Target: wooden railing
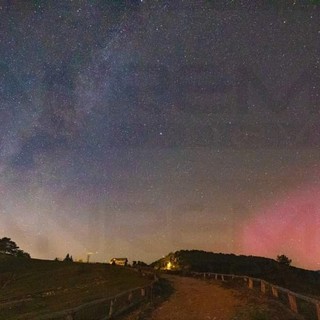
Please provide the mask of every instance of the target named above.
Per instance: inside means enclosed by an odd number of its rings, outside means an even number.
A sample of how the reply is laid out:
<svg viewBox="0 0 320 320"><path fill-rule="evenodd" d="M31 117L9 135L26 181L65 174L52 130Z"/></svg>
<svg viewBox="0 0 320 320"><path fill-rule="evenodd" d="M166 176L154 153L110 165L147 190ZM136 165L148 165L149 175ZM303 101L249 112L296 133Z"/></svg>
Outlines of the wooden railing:
<svg viewBox="0 0 320 320"><path fill-rule="evenodd" d="M156 278L153 282L146 286L132 289L129 290L112 297L92 301L73 308L37 317L37 319L42 320L85 320L89 319L94 320L106 320L111 319L124 312L145 301L152 301L153 297L153 292L154 286L157 281Z"/></svg>
<svg viewBox="0 0 320 320"><path fill-rule="evenodd" d="M293 292L287 289L270 283L264 280L251 277L247 276L234 275L230 274L206 273L202 273L192 272L191 275L195 277L206 279L212 279L225 281L228 279L241 279L245 282L249 289L253 289L255 287L260 287L260 291L264 294L270 293L274 298L279 298L279 292L287 296L287 301L291 310L295 313L299 314L299 310L297 302L297 298L314 306L314 310L316 315L316 319L320 320L320 300L313 298L300 294Z"/></svg>

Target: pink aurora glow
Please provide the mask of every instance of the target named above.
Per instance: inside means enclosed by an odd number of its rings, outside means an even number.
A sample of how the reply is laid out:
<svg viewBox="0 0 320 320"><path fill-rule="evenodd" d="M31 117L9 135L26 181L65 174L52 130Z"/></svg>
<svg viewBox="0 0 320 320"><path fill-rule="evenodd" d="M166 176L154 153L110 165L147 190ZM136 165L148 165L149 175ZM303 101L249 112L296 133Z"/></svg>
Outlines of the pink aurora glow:
<svg viewBox="0 0 320 320"><path fill-rule="evenodd" d="M290 193L284 197L267 205L259 212L252 217L245 225L242 231L242 251L249 254L274 258L280 254L284 254L293 260L292 265L309 269L320 270L320 187L305 187Z"/></svg>

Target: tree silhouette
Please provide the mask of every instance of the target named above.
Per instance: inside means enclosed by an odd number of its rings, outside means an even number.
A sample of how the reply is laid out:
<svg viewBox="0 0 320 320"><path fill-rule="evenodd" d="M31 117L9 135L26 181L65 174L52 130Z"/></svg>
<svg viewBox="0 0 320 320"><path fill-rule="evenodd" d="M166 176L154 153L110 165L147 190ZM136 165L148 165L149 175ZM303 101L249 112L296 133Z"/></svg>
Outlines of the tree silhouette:
<svg viewBox="0 0 320 320"><path fill-rule="evenodd" d="M26 252L25 252L22 250L18 250L16 254L17 257L26 258L31 258L30 254Z"/></svg>
<svg viewBox="0 0 320 320"><path fill-rule="evenodd" d="M20 249L15 242L10 239L12 238L4 237L1 239L0 240L0 253L11 255L16 257L29 258L30 258L30 254Z"/></svg>
<svg viewBox="0 0 320 320"><path fill-rule="evenodd" d="M282 255L278 255L277 258L277 262L282 265L289 266L290 266L291 262L292 262L292 260L288 258L288 257L283 254Z"/></svg>
<svg viewBox="0 0 320 320"><path fill-rule="evenodd" d="M63 261L66 262L73 262L73 260L72 256L69 255L69 252L64 259Z"/></svg>

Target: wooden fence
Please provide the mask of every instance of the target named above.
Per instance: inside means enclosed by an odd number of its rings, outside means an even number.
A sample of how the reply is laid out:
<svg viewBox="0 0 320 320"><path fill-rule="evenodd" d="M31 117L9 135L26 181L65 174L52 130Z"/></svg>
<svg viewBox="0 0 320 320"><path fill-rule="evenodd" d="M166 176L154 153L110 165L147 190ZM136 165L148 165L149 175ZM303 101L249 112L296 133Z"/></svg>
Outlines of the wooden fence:
<svg viewBox="0 0 320 320"><path fill-rule="evenodd" d="M191 275L195 277L206 279L212 279L226 281L227 279L232 280L237 279L241 279L245 282L249 289L252 289L258 287L263 294L269 294L278 299L280 294L287 296L287 302L289 306L292 311L298 314L300 313L298 306L297 299L299 299L310 304L314 306L315 319L320 320L320 300L319 300L293 292L289 290L270 283L264 280L250 277L248 276L242 276L229 274L207 273L202 273L192 272Z"/></svg>
<svg viewBox="0 0 320 320"><path fill-rule="evenodd" d="M70 309L57 312L42 316L37 317L37 319L42 320L85 320L89 319L94 320L105 320L112 319L115 317L141 303L147 301L152 301L154 286L157 281L157 278L149 285L132 289L112 297L96 300Z"/></svg>

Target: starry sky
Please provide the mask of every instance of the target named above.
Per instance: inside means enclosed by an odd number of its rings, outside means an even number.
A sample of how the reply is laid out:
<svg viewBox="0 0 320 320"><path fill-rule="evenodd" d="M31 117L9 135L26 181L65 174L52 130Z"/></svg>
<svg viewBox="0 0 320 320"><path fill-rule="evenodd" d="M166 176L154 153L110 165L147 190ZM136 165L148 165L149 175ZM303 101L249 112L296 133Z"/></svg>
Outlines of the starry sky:
<svg viewBox="0 0 320 320"><path fill-rule="evenodd" d="M320 9L310 1L238 1L120 1L8 1L1 1L0 13L0 236L8 236L33 257L46 259L63 258L68 252L76 259L86 259L87 253L92 251L91 261L107 261L114 256L151 262L172 251L183 249L199 249L217 252L264 256L274 258L279 254L287 254L293 261L293 265L311 269L320 269L320 95L319 55L320 33Z"/></svg>

